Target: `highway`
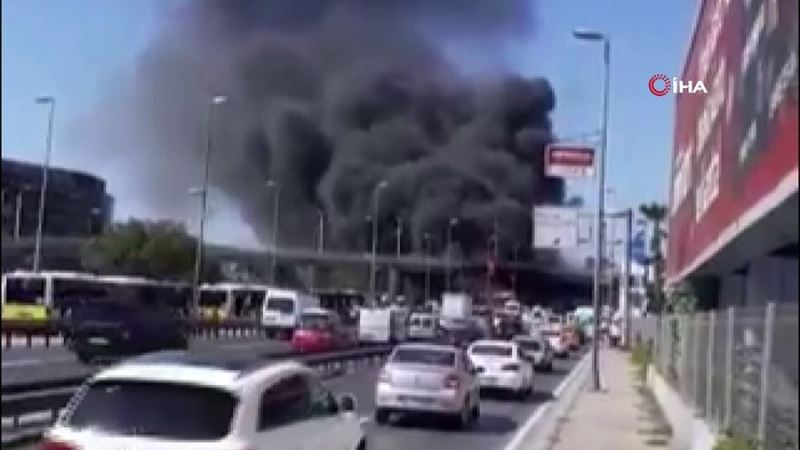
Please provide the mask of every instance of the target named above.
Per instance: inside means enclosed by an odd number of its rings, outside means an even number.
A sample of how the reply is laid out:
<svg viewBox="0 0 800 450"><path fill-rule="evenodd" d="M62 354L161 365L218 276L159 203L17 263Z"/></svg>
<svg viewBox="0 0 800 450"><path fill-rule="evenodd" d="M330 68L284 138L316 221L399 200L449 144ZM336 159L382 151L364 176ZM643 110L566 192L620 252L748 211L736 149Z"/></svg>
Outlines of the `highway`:
<svg viewBox="0 0 800 450"><path fill-rule="evenodd" d="M368 435L368 449L373 450L444 449L461 450L503 450L508 446L519 429L523 426L542 404L553 397L553 392L576 365L581 355L574 355L567 359L555 361L553 373L536 373L536 393L525 402L496 395L481 398L481 417L477 424L466 430L458 430L434 421L415 419L400 419L390 425L379 426L372 421L374 410L374 390L378 373L378 368L350 374L327 381L328 386L336 393L351 393L356 396L360 415L369 421L366 426Z"/></svg>
<svg viewBox="0 0 800 450"><path fill-rule="evenodd" d="M95 372L97 367L83 364L77 361L76 357L63 346L52 347L13 347L2 350L2 386L17 384L53 380L86 376ZM284 352L289 350L288 342L267 340L262 337L232 337L228 338L209 339L201 338L190 341L190 351L206 354L257 353L267 355Z"/></svg>

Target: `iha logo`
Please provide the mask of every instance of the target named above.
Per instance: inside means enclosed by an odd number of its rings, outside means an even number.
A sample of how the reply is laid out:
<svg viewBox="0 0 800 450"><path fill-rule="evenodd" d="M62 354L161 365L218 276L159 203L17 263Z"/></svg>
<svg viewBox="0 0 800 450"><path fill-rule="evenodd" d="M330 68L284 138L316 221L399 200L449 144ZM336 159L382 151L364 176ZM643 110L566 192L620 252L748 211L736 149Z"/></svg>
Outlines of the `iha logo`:
<svg viewBox="0 0 800 450"><path fill-rule="evenodd" d="M648 86L650 91L653 95L661 97L669 93L686 93L695 94L701 92L707 94L707 90L702 81L697 82L680 80L676 77L670 78L663 74L659 73L652 76L649 81Z"/></svg>

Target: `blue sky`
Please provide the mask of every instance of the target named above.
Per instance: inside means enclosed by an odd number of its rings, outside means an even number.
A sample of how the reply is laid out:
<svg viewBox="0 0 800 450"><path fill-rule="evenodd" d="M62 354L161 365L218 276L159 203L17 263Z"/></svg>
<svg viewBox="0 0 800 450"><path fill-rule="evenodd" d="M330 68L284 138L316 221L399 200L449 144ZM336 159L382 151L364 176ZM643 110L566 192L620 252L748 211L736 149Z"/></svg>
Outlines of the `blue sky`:
<svg viewBox="0 0 800 450"><path fill-rule="evenodd" d="M575 26L603 30L612 40L611 105L610 110L608 182L615 192L611 206L629 206L652 200L666 201L672 136L674 96L655 97L647 90L647 82L654 73L678 75L681 69L699 0L674 0L656 14L652 2L637 0L538 0L537 38L524 42L518 42L491 58L473 62L485 71L496 65L510 66L523 73L548 77L556 92L557 105L553 120L556 133L564 137L591 132L599 128L602 62L600 45L573 40L570 33ZM118 1L96 0L2 0L2 146L3 156L39 162L44 154L46 111L32 100L37 96L47 94L57 98L53 164L92 171L70 136L71 125L97 101L102 90L125 71L159 28L161 16L179 0L138 0ZM147 206L140 203L124 175L94 170L109 180L109 190L117 197L117 216L147 215ZM229 226L238 214L220 211L211 229ZM571 191L583 194L591 201L592 184L588 182L571 183Z"/></svg>

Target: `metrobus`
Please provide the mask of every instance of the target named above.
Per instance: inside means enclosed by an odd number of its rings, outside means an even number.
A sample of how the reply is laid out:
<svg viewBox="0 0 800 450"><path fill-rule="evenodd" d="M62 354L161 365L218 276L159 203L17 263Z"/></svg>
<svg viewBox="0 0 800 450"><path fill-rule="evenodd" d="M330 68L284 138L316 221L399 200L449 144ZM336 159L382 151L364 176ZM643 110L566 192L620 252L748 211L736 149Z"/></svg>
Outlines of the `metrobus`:
<svg viewBox="0 0 800 450"><path fill-rule="evenodd" d="M314 293L319 299L322 308L336 312L345 324L354 324L357 319L357 314L360 308L364 307L366 303L366 299L364 295L358 291L346 289L342 290L334 289L317 290Z"/></svg>
<svg viewBox="0 0 800 450"><path fill-rule="evenodd" d="M17 271L3 274L0 294L2 299L2 320L45 321L52 318L61 318L71 308L77 305L97 301L118 301L138 303L144 301L148 301L170 307L186 314L191 296L191 288L183 283L158 281L140 277L120 276L106 276L80 272L42 271L40 272ZM149 295L144 295L144 288L148 289Z"/></svg>
<svg viewBox="0 0 800 450"><path fill-rule="evenodd" d="M201 317L207 318L222 319L234 317L239 318L251 318L258 319L268 291L271 286L260 284L241 283L231 282L222 282L224 283L206 284L202 285L200 289L199 310Z"/></svg>

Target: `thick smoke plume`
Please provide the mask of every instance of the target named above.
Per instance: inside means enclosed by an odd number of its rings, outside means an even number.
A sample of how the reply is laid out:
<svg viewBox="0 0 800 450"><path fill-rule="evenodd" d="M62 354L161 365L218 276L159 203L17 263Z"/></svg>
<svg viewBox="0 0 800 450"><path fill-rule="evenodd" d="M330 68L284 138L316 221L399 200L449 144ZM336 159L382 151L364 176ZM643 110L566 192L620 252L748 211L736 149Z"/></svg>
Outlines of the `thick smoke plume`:
<svg viewBox="0 0 800 450"><path fill-rule="evenodd" d="M367 216L372 215L374 192L381 179L388 183L380 195L380 246L387 251L393 248L396 219L404 221L404 247L421 248L423 235L430 232L434 251L443 251L447 225L451 217L461 218L454 230L454 240L463 253L475 255L486 250L486 240L497 222L504 245L525 245L530 239L530 206L535 202L559 202L564 194L562 182L542 176L542 147L552 139L549 115L556 102L548 82L509 75L479 82L463 76L442 50L446 44L459 41L490 47L509 38L529 36L534 26L530 0L431 1L427 0L211 0L187 2L170 17L159 37L140 59L133 87L113 96L97 120L108 133L102 147L115 149L131 168L155 211L186 214L194 205L185 194L201 173L208 122L212 145L211 184L236 202L244 219L265 242L269 243L273 192L265 183L272 178L280 188L280 245L314 246L319 210L325 213L327 247L365 248L370 236ZM226 94L228 103L215 106L209 122L210 96Z"/></svg>

